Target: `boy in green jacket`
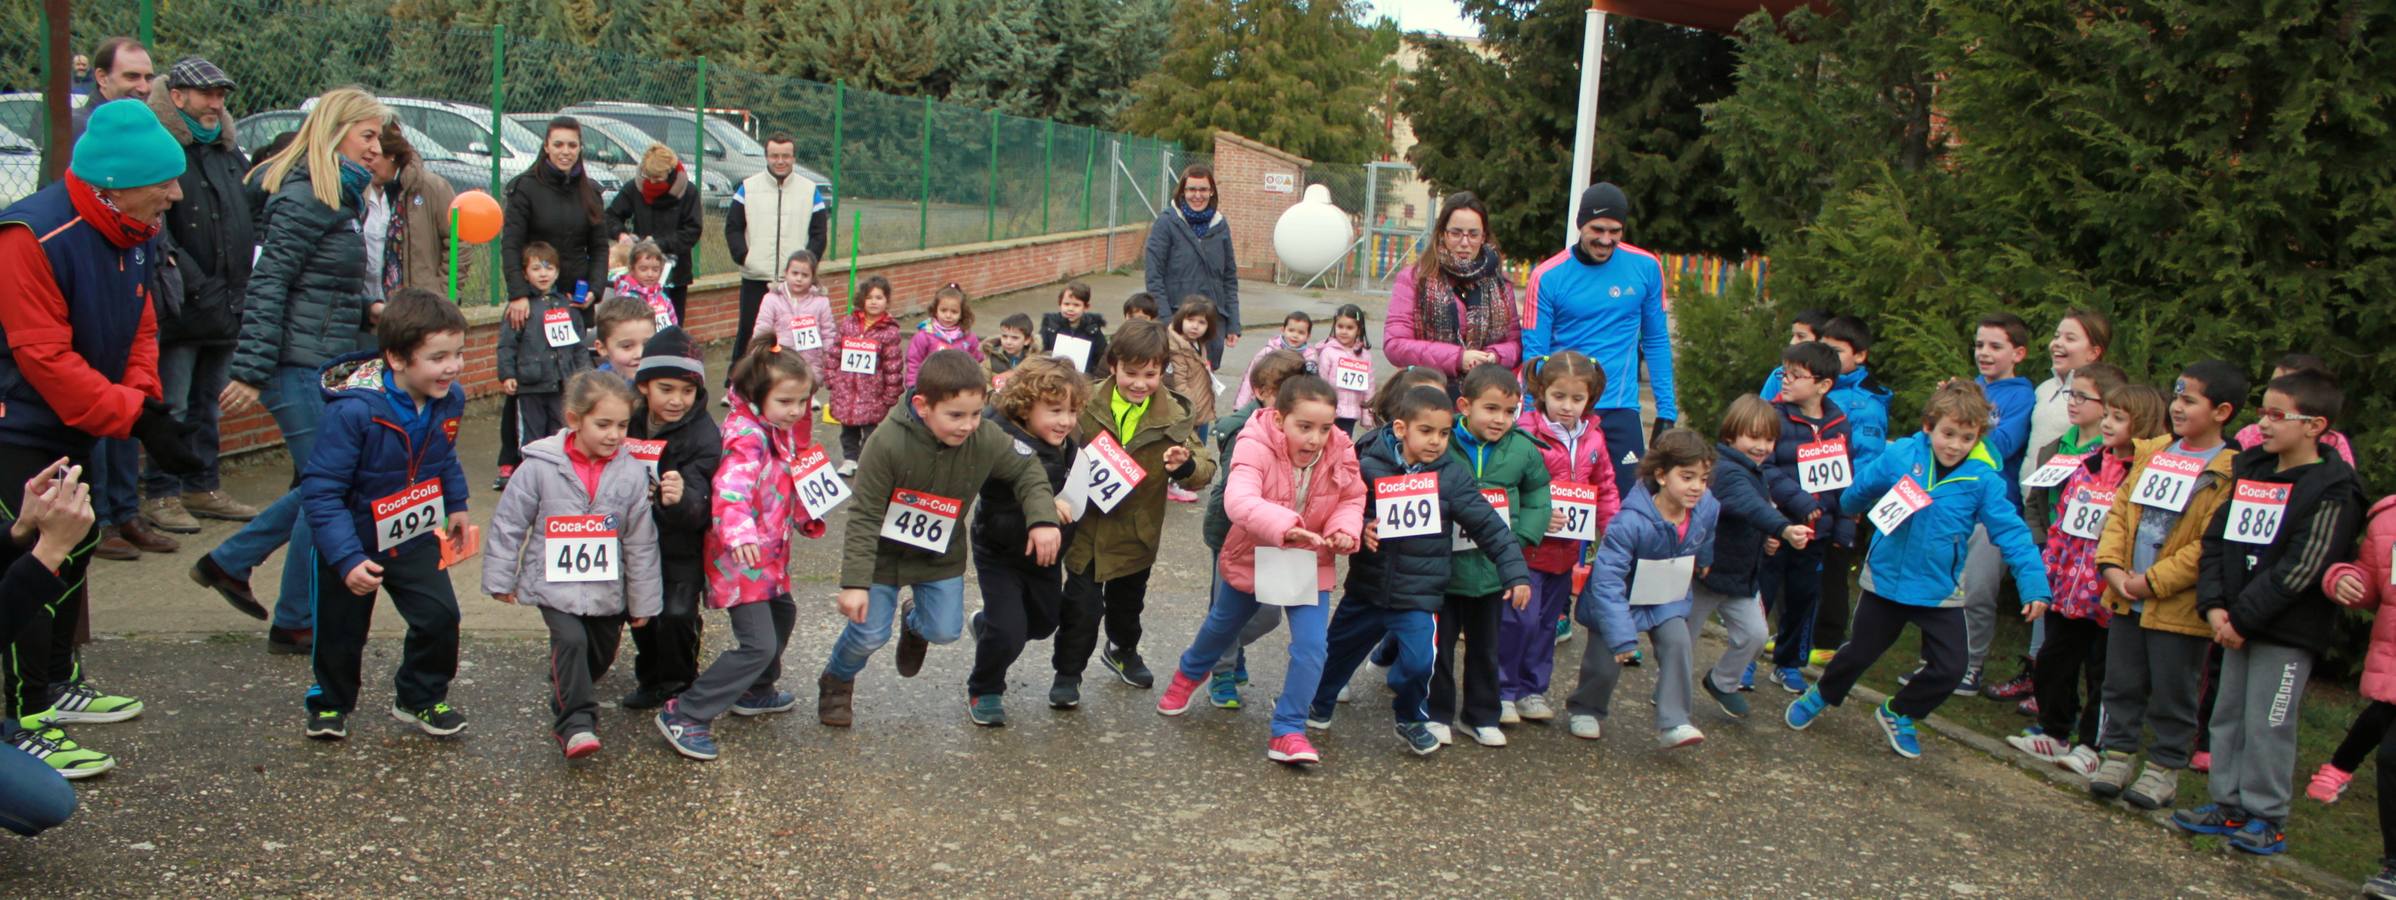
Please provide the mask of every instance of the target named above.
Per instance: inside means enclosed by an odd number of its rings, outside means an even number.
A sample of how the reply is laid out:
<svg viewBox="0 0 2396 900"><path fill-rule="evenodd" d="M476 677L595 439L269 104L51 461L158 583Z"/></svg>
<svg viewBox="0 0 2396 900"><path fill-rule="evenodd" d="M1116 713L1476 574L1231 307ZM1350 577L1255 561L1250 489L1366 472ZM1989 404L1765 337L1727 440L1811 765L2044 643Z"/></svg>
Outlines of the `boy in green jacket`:
<svg viewBox="0 0 2396 900"><path fill-rule="evenodd" d="M902 678L919 672L930 643L956 642L963 628L962 585L968 542L957 537L983 483L994 478L1012 484L1030 530L1025 552L1043 566L1057 559L1060 540L1054 494L1032 449L982 417L989 388L981 365L959 350L941 350L926 358L903 405L865 443L854 482L856 501L846 525L838 609L847 619L819 680L819 721L834 728L851 726L854 681L875 651L888 642L894 617L903 620L896 665ZM913 588L910 602L902 609L897 595L906 585Z"/></svg>
<svg viewBox="0 0 2396 900"><path fill-rule="evenodd" d="M1505 585L1489 556L1468 542L1455 546L1443 612L1438 618L1437 653L1430 694L1431 729L1443 745L1452 742L1452 727L1460 722L1468 734L1483 746L1500 747L1507 741L1499 727L1503 716L1499 687L1499 634ZM1474 473L1485 498L1505 516L1524 547L1538 544L1551 524L1550 474L1537 440L1514 426L1522 401L1522 387L1511 372L1496 364L1485 364L1468 371L1462 385L1450 454L1460 458ZM1452 662L1460 634L1465 644L1463 704L1460 715Z"/></svg>

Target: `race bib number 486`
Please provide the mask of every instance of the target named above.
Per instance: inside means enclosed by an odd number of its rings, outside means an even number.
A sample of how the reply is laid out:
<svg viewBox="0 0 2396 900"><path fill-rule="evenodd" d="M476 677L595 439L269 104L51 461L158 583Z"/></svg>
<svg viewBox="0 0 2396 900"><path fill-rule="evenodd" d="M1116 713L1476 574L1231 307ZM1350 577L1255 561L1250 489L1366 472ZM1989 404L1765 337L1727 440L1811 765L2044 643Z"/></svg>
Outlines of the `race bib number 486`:
<svg viewBox="0 0 2396 900"><path fill-rule="evenodd" d="M389 551L411 539L437 531L443 516L443 497L440 481L428 479L414 485L403 491L375 501L372 507L377 552Z"/></svg>
<svg viewBox="0 0 2396 900"><path fill-rule="evenodd" d="M961 502L955 499L899 488L891 496L880 533L883 538L936 553L944 553L954 535L961 512Z"/></svg>

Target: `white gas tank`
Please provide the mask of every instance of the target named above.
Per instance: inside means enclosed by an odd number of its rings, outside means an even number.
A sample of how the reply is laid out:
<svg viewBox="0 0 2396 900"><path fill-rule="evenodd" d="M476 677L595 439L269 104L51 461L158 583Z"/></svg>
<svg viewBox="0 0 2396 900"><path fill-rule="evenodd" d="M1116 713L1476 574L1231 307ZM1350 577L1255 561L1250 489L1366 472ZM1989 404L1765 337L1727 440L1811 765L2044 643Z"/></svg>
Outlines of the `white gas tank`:
<svg viewBox="0 0 2396 900"><path fill-rule="evenodd" d="M1274 226L1274 249L1282 265L1292 273L1302 277L1312 277L1337 263L1344 255L1354 237L1349 214L1334 205L1325 186L1318 184L1307 186L1301 202L1285 211Z"/></svg>

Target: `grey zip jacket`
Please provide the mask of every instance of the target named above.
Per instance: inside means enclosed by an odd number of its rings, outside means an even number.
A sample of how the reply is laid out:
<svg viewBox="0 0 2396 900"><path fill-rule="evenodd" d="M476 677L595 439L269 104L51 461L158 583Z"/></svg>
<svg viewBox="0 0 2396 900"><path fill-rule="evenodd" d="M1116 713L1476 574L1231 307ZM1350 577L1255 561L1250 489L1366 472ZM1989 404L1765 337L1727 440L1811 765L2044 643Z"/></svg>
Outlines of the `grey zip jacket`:
<svg viewBox="0 0 2396 900"><path fill-rule="evenodd" d="M652 513L651 482L646 465L621 449L602 471L595 501L575 472L564 444L571 431L545 437L523 448L523 462L508 483L484 539L482 589L488 594L515 593L518 603L583 616L629 615L639 619L659 615L663 602L658 534ZM613 516L617 540L617 580L592 582L548 581L548 559L558 551L547 537L546 524L554 517Z"/></svg>

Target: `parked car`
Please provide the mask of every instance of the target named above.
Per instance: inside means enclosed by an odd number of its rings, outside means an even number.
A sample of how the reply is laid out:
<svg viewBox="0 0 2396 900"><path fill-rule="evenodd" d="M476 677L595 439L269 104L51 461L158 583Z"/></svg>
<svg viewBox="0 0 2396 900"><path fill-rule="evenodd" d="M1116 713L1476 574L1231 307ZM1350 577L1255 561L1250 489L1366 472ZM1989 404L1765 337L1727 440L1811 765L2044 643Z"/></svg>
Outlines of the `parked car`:
<svg viewBox="0 0 2396 900"><path fill-rule="evenodd" d="M456 191L488 190L490 178L488 157L468 158L447 147L427 134L403 122L400 132L416 150L426 168L450 183ZM236 122L236 144L254 160L260 149L280 135L298 129L307 113L297 110L277 110L254 114ZM604 193L612 194L622 183L612 172L593 173L593 179ZM506 177L503 164L503 182Z"/></svg>
<svg viewBox="0 0 2396 900"><path fill-rule="evenodd" d="M577 116L601 116L620 120L662 138L665 143L687 158L697 153L701 142L697 139L692 109L616 101L595 101L563 109L560 114ZM734 185L765 168L764 147L731 122L714 116L704 118L706 167L711 171L719 171ZM830 179L801 164L796 171L817 183L829 186Z"/></svg>
<svg viewBox="0 0 2396 900"><path fill-rule="evenodd" d="M469 163L479 162L487 166L494 154L499 158L503 181L522 173L537 159L542 145L542 136L519 123L503 117L500 121L499 138L495 143L491 136L492 116L488 108L465 103L419 98L385 96L377 98L393 111L403 125L412 126ZM309 109L314 102L313 97L301 106L302 111Z"/></svg>
<svg viewBox="0 0 2396 900"><path fill-rule="evenodd" d="M43 121L46 116L45 95L40 92L16 92L0 94L0 127L15 133L18 137L31 143L38 149L47 149ZM80 108L90 100L89 95L77 94L71 97L71 107Z"/></svg>
<svg viewBox="0 0 2396 900"><path fill-rule="evenodd" d="M659 142L647 132L629 123L611 117L585 114L574 116L584 127L584 156L587 171L594 164L611 168L622 183L631 184L638 176L639 161L649 145ZM712 164L705 171L701 181L703 206L722 209L729 205L735 183ZM512 114L508 117L528 127L544 127L553 114Z"/></svg>
<svg viewBox="0 0 2396 900"><path fill-rule="evenodd" d="M4 207L32 193L42 185L41 172L41 152L33 141L4 125L0 125L0 207Z"/></svg>

